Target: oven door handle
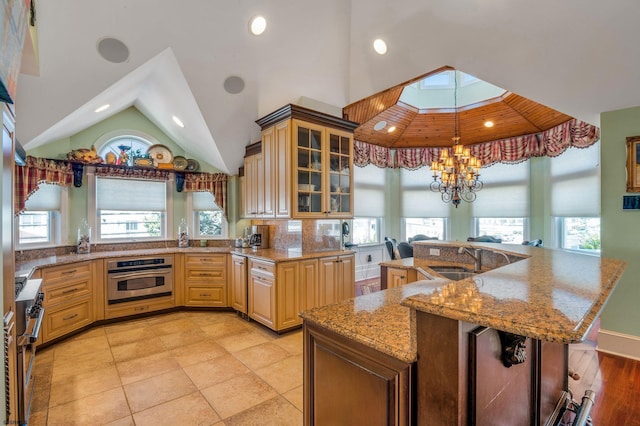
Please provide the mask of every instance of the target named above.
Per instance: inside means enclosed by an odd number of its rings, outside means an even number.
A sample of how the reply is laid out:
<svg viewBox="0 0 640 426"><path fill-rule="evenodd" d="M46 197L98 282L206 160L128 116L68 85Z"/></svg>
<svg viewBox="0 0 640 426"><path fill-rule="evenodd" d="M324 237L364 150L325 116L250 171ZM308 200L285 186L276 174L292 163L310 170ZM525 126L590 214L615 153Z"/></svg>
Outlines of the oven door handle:
<svg viewBox="0 0 640 426"><path fill-rule="evenodd" d="M45 309L46 308L40 307L37 319L31 333L25 333L18 337L18 345L23 346L28 345L32 343L35 343L38 339L44 317Z"/></svg>
<svg viewBox="0 0 640 426"><path fill-rule="evenodd" d="M108 278L110 279L114 279L118 280L123 279L135 278L153 276L170 274L172 272L171 269L161 269L151 269L143 271L130 273L110 274Z"/></svg>

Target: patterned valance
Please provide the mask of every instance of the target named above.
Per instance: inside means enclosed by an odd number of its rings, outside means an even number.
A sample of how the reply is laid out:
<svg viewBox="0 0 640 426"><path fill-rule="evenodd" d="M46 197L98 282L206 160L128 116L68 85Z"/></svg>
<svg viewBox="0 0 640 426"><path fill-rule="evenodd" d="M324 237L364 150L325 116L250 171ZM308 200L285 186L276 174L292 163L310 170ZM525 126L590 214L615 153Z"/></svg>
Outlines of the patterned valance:
<svg viewBox="0 0 640 426"><path fill-rule="evenodd" d="M187 192L211 192L218 207L222 210L225 217L227 216L227 182L228 176L223 173L218 173L214 174L208 173L185 173L185 179L184 190Z"/></svg>
<svg viewBox="0 0 640 426"><path fill-rule="evenodd" d="M150 168L149 169L137 168L136 169L125 167L118 167L100 166L95 168L95 175L103 177L114 177L128 179L162 180L169 180L170 173L168 171Z"/></svg>
<svg viewBox="0 0 640 426"><path fill-rule="evenodd" d="M53 160L28 156L25 166L15 165L15 179L14 183L15 189L14 214L17 215L24 211L27 199L38 189L40 183L54 184L67 187L72 186L73 178L72 164L66 161Z"/></svg>
<svg viewBox="0 0 640 426"><path fill-rule="evenodd" d="M573 119L539 134L534 134L472 145L468 145L472 155L482 160L483 167L496 163L516 163L525 161L530 158L545 156L554 157L560 155L569 147L586 148L597 142L600 138L600 128L576 119ZM431 161L439 158L441 149L449 149L438 147L416 148L403 148L393 149L371 145L360 141L354 141L354 164L361 167L372 164L382 168L390 167L405 168L411 170L430 165Z"/></svg>

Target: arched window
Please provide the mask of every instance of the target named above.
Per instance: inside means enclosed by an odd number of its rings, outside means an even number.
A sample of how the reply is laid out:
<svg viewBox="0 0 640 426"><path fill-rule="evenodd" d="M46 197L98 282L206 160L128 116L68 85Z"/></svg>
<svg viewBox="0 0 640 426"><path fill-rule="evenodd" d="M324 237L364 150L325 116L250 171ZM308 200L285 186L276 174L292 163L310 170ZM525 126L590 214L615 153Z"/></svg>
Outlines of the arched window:
<svg viewBox="0 0 640 426"><path fill-rule="evenodd" d="M123 154L126 154L127 165L133 165L132 161L133 157L139 157L145 155L148 149L153 143L141 136L129 135L122 135L109 139L99 148L98 155L106 161L107 161L107 154L111 153L114 154L117 164L122 164L123 158Z"/></svg>

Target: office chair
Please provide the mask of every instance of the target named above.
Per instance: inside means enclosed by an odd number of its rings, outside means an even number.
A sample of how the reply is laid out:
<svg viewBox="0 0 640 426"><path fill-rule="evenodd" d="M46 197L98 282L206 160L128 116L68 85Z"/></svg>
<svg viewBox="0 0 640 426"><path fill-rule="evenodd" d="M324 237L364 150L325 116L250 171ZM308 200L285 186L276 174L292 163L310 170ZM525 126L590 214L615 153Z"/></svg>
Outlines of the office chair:
<svg viewBox="0 0 640 426"><path fill-rule="evenodd" d="M415 241L433 240L437 240L439 238L437 237L430 237L423 234L416 234L416 235L408 239L409 243L411 243Z"/></svg>
<svg viewBox="0 0 640 426"><path fill-rule="evenodd" d="M397 249L396 244L396 240L391 238L385 237L385 245L389 253L390 259L393 260L397 259L396 252Z"/></svg>

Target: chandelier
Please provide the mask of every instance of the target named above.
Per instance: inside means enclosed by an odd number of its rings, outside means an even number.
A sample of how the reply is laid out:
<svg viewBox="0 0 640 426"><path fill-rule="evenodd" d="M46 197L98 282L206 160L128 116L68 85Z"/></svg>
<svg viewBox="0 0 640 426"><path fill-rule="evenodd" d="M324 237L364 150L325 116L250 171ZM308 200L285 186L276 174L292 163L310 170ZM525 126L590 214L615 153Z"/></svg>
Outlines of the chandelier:
<svg viewBox="0 0 640 426"><path fill-rule="evenodd" d="M452 148L443 148L440 153L440 158L431 162L431 167L434 181L429 185L432 192L440 192L443 202L450 202L457 208L461 201L472 202L476 199L476 192L482 189L483 185L479 178L480 174L481 162L478 158L472 156L469 149L460 144L459 127L459 120L457 106L457 90L458 72L454 70L454 134L452 138L453 144Z"/></svg>

